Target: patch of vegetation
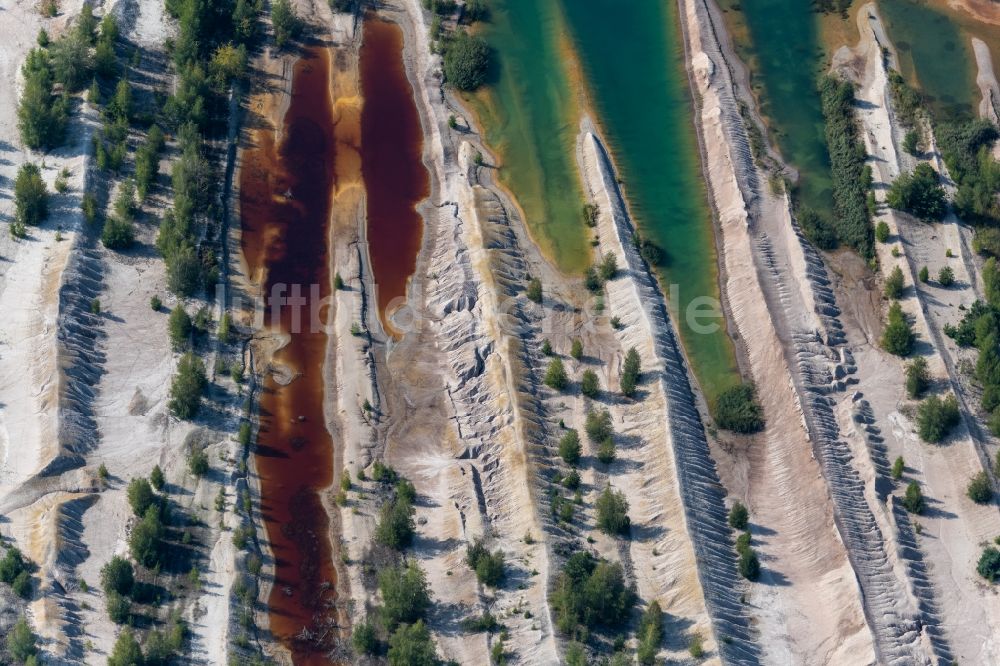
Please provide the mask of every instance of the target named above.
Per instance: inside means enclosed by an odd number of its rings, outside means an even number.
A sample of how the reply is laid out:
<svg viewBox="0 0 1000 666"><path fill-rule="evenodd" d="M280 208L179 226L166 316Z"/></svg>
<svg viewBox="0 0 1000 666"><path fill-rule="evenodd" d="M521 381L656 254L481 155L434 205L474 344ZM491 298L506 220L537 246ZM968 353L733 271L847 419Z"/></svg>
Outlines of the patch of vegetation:
<svg viewBox="0 0 1000 666"><path fill-rule="evenodd" d="M900 480L902 476L905 469L905 462L902 456L898 456L895 460L892 466L891 471L891 475L894 480Z"/></svg>
<svg viewBox="0 0 1000 666"><path fill-rule="evenodd" d="M902 503L908 512L920 515L925 507L925 500L918 482L913 481L908 484Z"/></svg>
<svg viewBox="0 0 1000 666"><path fill-rule="evenodd" d="M819 85L823 113L826 123L826 142L829 150L834 191L834 213L832 225L839 240L855 249L866 259L874 257L873 236L867 203L867 186L864 177L866 152L860 138L854 111L854 88L851 83L832 76L824 76Z"/></svg>
<svg viewBox="0 0 1000 666"><path fill-rule="evenodd" d="M929 388L930 382L930 376L927 362L925 357L918 357L906 366L905 375L906 379L905 386L908 397L915 399L921 397L924 392Z"/></svg>
<svg viewBox="0 0 1000 666"><path fill-rule="evenodd" d="M622 491L613 489L610 485L605 487L596 502L596 522L599 529L606 534L627 536L631 526L628 514L629 505Z"/></svg>
<svg viewBox="0 0 1000 666"><path fill-rule="evenodd" d="M197 414L200 408L202 395L208 383L203 362L191 352L187 352L179 359L177 371L172 380L170 391L170 399L168 405L172 414L181 419L188 420L193 419Z"/></svg>
<svg viewBox="0 0 1000 666"><path fill-rule="evenodd" d="M574 466L579 463L581 454L581 447L578 434L576 430L571 429L566 432L560 440L558 450L560 457L569 465Z"/></svg>
<svg viewBox="0 0 1000 666"><path fill-rule="evenodd" d="M991 583L993 583L1000 579L1000 550L988 545L983 551L977 565L977 573Z"/></svg>
<svg viewBox="0 0 1000 666"><path fill-rule="evenodd" d="M641 376L641 363L639 355L635 347L631 347L627 353L623 364L620 382L620 386L622 394L627 397L633 397L636 393L638 382Z"/></svg>
<svg viewBox="0 0 1000 666"><path fill-rule="evenodd" d="M890 307L888 315L888 321L881 340L882 347L888 352L898 356L905 357L911 353L915 340L915 336L910 323L905 316L898 301L894 301Z"/></svg>
<svg viewBox="0 0 1000 666"><path fill-rule="evenodd" d="M21 235L26 226L36 226L42 223L48 216L48 193L46 185L42 179L39 167L32 163L25 163L19 169L15 180L14 189L15 209L14 222L21 230Z"/></svg>
<svg viewBox="0 0 1000 666"><path fill-rule="evenodd" d="M596 373L592 370L588 369L583 374L581 378L581 393L591 399L596 399L600 396L601 390L599 380Z"/></svg>
<svg viewBox="0 0 1000 666"><path fill-rule="evenodd" d="M993 491L988 477L985 471L981 471L970 479L967 489L967 494L970 499L979 504L985 504L991 501L993 495Z"/></svg>
<svg viewBox="0 0 1000 666"><path fill-rule="evenodd" d="M467 547L466 561L470 568L474 570L480 583L489 587L498 587L503 581L505 574L505 558L503 552L499 549L491 552L487 549L482 540L478 540L473 544Z"/></svg>
<svg viewBox="0 0 1000 666"><path fill-rule="evenodd" d="M558 391L564 390L568 383L568 378L561 359L555 356L549 363L544 379L544 383L549 387Z"/></svg>
<svg viewBox="0 0 1000 666"><path fill-rule="evenodd" d="M940 185L936 171L926 162L920 162L912 173L900 175L892 184L886 198L887 204L892 208L906 212L926 221L933 221L942 219L948 210L944 188Z"/></svg>
<svg viewBox="0 0 1000 666"><path fill-rule="evenodd" d="M634 601L634 594L626 585L622 565L597 560L587 552L579 551L570 556L556 580L549 602L555 615L556 625L561 633L585 641L590 631L599 627L616 628L626 624Z"/></svg>
<svg viewBox="0 0 1000 666"><path fill-rule="evenodd" d="M437 666L441 663L437 655L434 643L429 631L421 619L413 624L403 624L393 633L389 640L388 661L390 666Z"/></svg>
<svg viewBox="0 0 1000 666"><path fill-rule="evenodd" d="M736 500L729 513L728 522L731 528L738 530L745 530L748 525L749 513L746 506L742 503Z"/></svg>
<svg viewBox="0 0 1000 666"><path fill-rule="evenodd" d="M410 486L405 481L400 484L404 492L397 492L393 498L382 506L379 513L379 521L376 527L375 536L376 542L398 551L406 548L411 543L415 529L413 514L412 498L409 490Z"/></svg>
<svg viewBox="0 0 1000 666"><path fill-rule="evenodd" d="M422 619L431 606L431 597L424 573L414 561L408 564L393 566L382 571L378 577L378 585L383 601L380 616L383 624L388 631L393 631L401 624L410 624Z"/></svg>
<svg viewBox="0 0 1000 666"><path fill-rule="evenodd" d="M37 664L37 637L24 617L20 617L11 629L5 640L7 650L16 663L26 664L30 663Z"/></svg>
<svg viewBox="0 0 1000 666"><path fill-rule="evenodd" d="M886 279L884 289L885 296L890 299L899 299L902 294L904 286L904 277L900 266L895 266Z"/></svg>
<svg viewBox="0 0 1000 666"><path fill-rule="evenodd" d="M37 48L30 51L22 67L24 86L18 109L18 127L22 142L28 147L35 150L49 150L63 144L68 122L69 100L69 90L64 90L61 95L56 95L53 90L55 82L52 63L49 53L43 48Z"/></svg>
<svg viewBox="0 0 1000 666"><path fill-rule="evenodd" d="M995 195L1000 191L1000 166L990 153L991 147L1000 135L992 123L984 119L942 124L936 128L939 145L950 175L958 185L954 200L954 208L959 217L978 226L995 226L1000 220L1000 203Z"/></svg>
<svg viewBox="0 0 1000 666"><path fill-rule="evenodd" d="M297 39L302 30L303 25L301 20L294 11L289 0L276 0L272 3L271 12L272 25L274 30L275 43L279 49L292 40Z"/></svg>
<svg viewBox="0 0 1000 666"><path fill-rule="evenodd" d="M459 90L464 91L474 91L484 84L492 64L493 55L489 46L483 39L477 36L471 36L463 30L459 30L448 43L444 55L443 67L446 81Z"/></svg>
<svg viewBox="0 0 1000 666"><path fill-rule="evenodd" d="M659 604L654 599L642 614L637 633L638 642L637 655L638 662L644 666L651 666L656 663L656 657L663 640L663 613Z"/></svg>
<svg viewBox="0 0 1000 666"><path fill-rule="evenodd" d="M750 383L743 383L723 391L715 401L713 412L713 416L718 426L723 429L746 434L758 432L762 430L765 424L763 410L757 400L755 387Z"/></svg>
<svg viewBox="0 0 1000 666"><path fill-rule="evenodd" d="M957 400L954 395L949 395L943 400L933 394L919 404L917 414L918 433L923 441L930 443L940 443L960 421L960 415Z"/></svg>
<svg viewBox="0 0 1000 666"><path fill-rule="evenodd" d="M541 304L543 300L543 294L541 281L537 278L531 278L526 289L526 297L533 302Z"/></svg>

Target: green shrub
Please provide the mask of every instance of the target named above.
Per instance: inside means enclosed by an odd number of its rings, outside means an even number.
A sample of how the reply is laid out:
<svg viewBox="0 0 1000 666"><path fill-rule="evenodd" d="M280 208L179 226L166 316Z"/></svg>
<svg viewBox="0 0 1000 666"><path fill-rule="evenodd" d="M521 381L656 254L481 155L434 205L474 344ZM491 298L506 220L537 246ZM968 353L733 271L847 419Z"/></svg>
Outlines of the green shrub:
<svg viewBox="0 0 1000 666"><path fill-rule="evenodd" d="M543 294L541 281L537 278L532 278L529 282L526 289L526 295L528 299L536 303L542 303L543 299Z"/></svg>
<svg viewBox="0 0 1000 666"><path fill-rule="evenodd" d="M915 156L919 154L919 133L915 130L911 129L906 134L904 138L903 145L904 150L911 155Z"/></svg>
<svg viewBox="0 0 1000 666"><path fill-rule="evenodd" d="M900 267L896 265L890 273L885 282L884 292L886 297L892 299L898 299L902 294L904 283L904 277Z"/></svg>
<svg viewBox="0 0 1000 666"><path fill-rule="evenodd" d="M28 147L36 150L43 149L47 150L61 145L65 137L68 122L69 100L67 91L58 97L52 94L54 80L50 59L45 49L38 48L30 51L22 67L24 84L17 113L18 117L18 126L22 142Z"/></svg>
<svg viewBox="0 0 1000 666"><path fill-rule="evenodd" d="M551 360L547 369L544 381L546 385L555 390L561 391L565 388L568 382L568 378L562 362L560 358L556 357Z"/></svg>
<svg viewBox="0 0 1000 666"><path fill-rule="evenodd" d="M189 420L196 416L200 408L202 394L207 386L207 380L203 362L191 352L187 352L179 359L177 371L172 380L170 391L170 399L168 405L171 412L180 419Z"/></svg>
<svg viewBox="0 0 1000 666"><path fill-rule="evenodd" d="M0 582L12 585L17 578L23 573L27 573L28 569L28 563L18 548L12 546L6 550L4 556L0 561Z"/></svg>
<svg viewBox="0 0 1000 666"><path fill-rule="evenodd" d="M581 447L578 434L576 430L571 429L564 434L559 443L558 451L561 458L569 465L574 466L578 464L581 456Z"/></svg>
<svg viewBox="0 0 1000 666"><path fill-rule="evenodd" d="M583 374L581 380L581 392L586 396L592 399L597 399L600 395L601 392L599 380L596 373L592 370L588 369Z"/></svg>
<svg viewBox="0 0 1000 666"><path fill-rule="evenodd" d="M127 494L130 506L136 516L143 516L148 508L158 501L156 496L150 484L146 479L140 478L135 478L130 481L127 490Z"/></svg>
<svg viewBox="0 0 1000 666"><path fill-rule="evenodd" d="M129 622L131 614L131 602L119 593L113 591L106 594L106 607L109 617L113 623L120 625L126 624Z"/></svg>
<svg viewBox="0 0 1000 666"><path fill-rule="evenodd" d="M601 531L610 535L627 535L631 525L628 513L629 505L623 493L606 486L596 501L596 522Z"/></svg>
<svg viewBox="0 0 1000 666"><path fill-rule="evenodd" d="M886 201L890 207L907 212L923 220L933 221L942 219L947 211L947 206L945 193L938 181L938 175L928 163L922 162L917 166L912 174L901 174L892 184L887 195Z"/></svg>
<svg viewBox="0 0 1000 666"><path fill-rule="evenodd" d="M490 48L484 40L477 36L471 36L460 29L448 45L444 57L443 67L446 81L458 89L464 91L472 91L484 84L491 66L492 56Z"/></svg>
<svg viewBox="0 0 1000 666"><path fill-rule="evenodd" d="M957 400L953 394L948 396L943 400L933 395L926 399L918 405L917 419L918 433L925 442L932 443L940 443L960 421L960 415Z"/></svg>
<svg viewBox="0 0 1000 666"><path fill-rule="evenodd" d="M413 624L402 624L392 635L389 640L388 661L390 666L437 666L441 663L437 655L435 646L430 633L422 621L418 621Z"/></svg>
<svg viewBox="0 0 1000 666"><path fill-rule="evenodd" d="M141 648L131 630L124 630L119 636L115 644L111 654L108 658L108 666L142 666L145 662L144 656Z"/></svg>
<svg viewBox="0 0 1000 666"><path fill-rule="evenodd" d="M927 266L924 266L920 269L918 277L921 282L926 283L929 281L929 272Z"/></svg>
<svg viewBox="0 0 1000 666"><path fill-rule="evenodd" d="M585 430L591 442L595 443L599 443L606 439L611 438L613 434L611 414L608 410L601 410L599 411L589 411L586 416L585 425Z"/></svg>
<svg viewBox="0 0 1000 666"><path fill-rule="evenodd" d="M656 657L663 640L663 613L659 604L654 599L642 614L637 634L638 641L637 658L638 662L644 666L651 666L655 663Z"/></svg>
<svg viewBox="0 0 1000 666"><path fill-rule="evenodd" d="M161 540L164 532L158 506L151 506L143 517L133 528L129 538L129 548L133 558L140 564L148 568L154 568L160 564Z"/></svg>
<svg viewBox="0 0 1000 666"><path fill-rule="evenodd" d="M375 627L373 623L365 621L357 624L354 628L351 639L351 644L356 655L375 655L378 651L379 646Z"/></svg>
<svg viewBox="0 0 1000 666"><path fill-rule="evenodd" d="M165 484L165 478L162 470L158 464L153 469L150 476L150 484L158 491L162 490Z"/></svg>
<svg viewBox="0 0 1000 666"><path fill-rule="evenodd" d="M481 540L467 547L466 562L475 571L477 578L480 583L489 587L498 587L505 576L505 558L503 553L500 549L490 553Z"/></svg>
<svg viewBox="0 0 1000 666"><path fill-rule="evenodd" d="M915 399L920 397L928 388L930 384L930 376L927 362L925 357L918 357L906 366L905 375L906 379L905 384L907 395L911 398Z"/></svg>
<svg viewBox="0 0 1000 666"><path fill-rule="evenodd" d="M599 277L605 282L613 279L617 274L618 268L616 255L612 253L607 253L603 258L598 269Z"/></svg>
<svg viewBox="0 0 1000 666"><path fill-rule="evenodd" d="M129 248L135 243L135 226L131 220L110 216L106 221L102 232L101 239L105 247L112 250L124 250Z"/></svg>
<svg viewBox="0 0 1000 666"><path fill-rule="evenodd" d="M1000 550L988 545L983 551L977 565L977 573L991 583L995 583L1000 576Z"/></svg>
<svg viewBox="0 0 1000 666"><path fill-rule="evenodd" d="M302 30L302 24L301 20L294 11L289 0L274 0L271 7L271 16L274 32L275 42L279 49L283 47L286 43L297 38Z"/></svg>
<svg viewBox="0 0 1000 666"><path fill-rule="evenodd" d="M892 466L891 475L894 480L900 480L902 476L905 469L905 462L902 456L898 456L895 460Z"/></svg>
<svg viewBox="0 0 1000 666"><path fill-rule="evenodd" d="M890 233L889 227L887 223L883 221L879 221L876 226L875 231L876 240L881 243L887 243Z"/></svg>
<svg viewBox="0 0 1000 666"><path fill-rule="evenodd" d="M765 422L762 408L757 401L755 387L749 383L743 383L723 391L716 400L713 412L716 423L721 428L735 432L748 434L761 431L764 427Z"/></svg>
<svg viewBox="0 0 1000 666"><path fill-rule="evenodd" d="M27 600L31 598L32 588L32 583L30 574L26 571L23 571L18 574L11 585L12 591L21 598Z"/></svg>
<svg viewBox="0 0 1000 666"><path fill-rule="evenodd" d="M938 281L941 286L946 288L952 286L955 281L954 272L950 266L945 266L940 269L938 276Z"/></svg>
<svg viewBox="0 0 1000 666"><path fill-rule="evenodd" d="M14 219L19 225L36 226L42 223L48 216L48 192L37 165L30 163L25 163L19 168L14 185L15 212Z"/></svg>
<svg viewBox="0 0 1000 666"><path fill-rule="evenodd" d="M600 441L597 446L597 457L600 462L606 465L612 464L616 456L616 449L613 438L609 436Z"/></svg>
<svg viewBox="0 0 1000 666"><path fill-rule="evenodd" d="M383 600L381 611L381 618L386 629L391 631L401 624L412 623L420 620L431 607L431 597L424 573L414 561L405 566L399 565L390 567L382 571L378 577L378 584Z"/></svg>
<svg viewBox="0 0 1000 666"><path fill-rule="evenodd" d="M397 497L383 505L379 514L379 521L376 527L375 540L379 543L395 550L402 550L411 544L415 528L413 517L413 509L411 503Z"/></svg>
<svg viewBox="0 0 1000 666"><path fill-rule="evenodd" d="M208 456L203 447L199 446L193 446L188 456L188 467L190 472L197 477L203 477L208 473L209 467L209 463Z"/></svg>
<svg viewBox="0 0 1000 666"><path fill-rule="evenodd" d="M760 565L758 557L752 549L748 548L739 554L738 568L741 576L751 581L757 581L760 571Z"/></svg>
<svg viewBox="0 0 1000 666"><path fill-rule="evenodd" d="M908 484L904 497L902 501L903 505L910 513L921 514L925 507L925 501L920 487L917 482L913 481Z"/></svg>
<svg viewBox="0 0 1000 666"><path fill-rule="evenodd" d="M553 352L552 346L548 339L544 339L541 346L541 353L545 356L552 356Z"/></svg>
<svg viewBox="0 0 1000 666"><path fill-rule="evenodd" d="M555 616L556 626L561 633L576 637L585 636L589 629L602 625L613 628L622 626L628 622L630 611L634 603L634 593L627 587L621 564L595 560L588 552L579 551L570 556L556 580L550 599L550 604Z"/></svg>
<svg viewBox="0 0 1000 666"><path fill-rule="evenodd" d="M731 528L738 530L745 530L748 524L749 514L746 506L737 500L729 511L728 522Z"/></svg>
<svg viewBox="0 0 1000 666"><path fill-rule="evenodd" d="M993 493L989 479L985 471L981 471L970 479L967 489L967 494L970 499L979 504L986 504L992 499Z"/></svg>
<svg viewBox="0 0 1000 666"><path fill-rule="evenodd" d="M37 639L26 619L22 616L15 623L6 638L5 643L7 650L16 663L26 663L31 659L35 659L38 651L37 644Z"/></svg>
<svg viewBox="0 0 1000 666"><path fill-rule="evenodd" d="M888 352L898 356L905 357L911 353L915 340L915 336L909 322L906 318L898 301L894 301L890 307L888 315L888 321L881 340L882 347Z"/></svg>

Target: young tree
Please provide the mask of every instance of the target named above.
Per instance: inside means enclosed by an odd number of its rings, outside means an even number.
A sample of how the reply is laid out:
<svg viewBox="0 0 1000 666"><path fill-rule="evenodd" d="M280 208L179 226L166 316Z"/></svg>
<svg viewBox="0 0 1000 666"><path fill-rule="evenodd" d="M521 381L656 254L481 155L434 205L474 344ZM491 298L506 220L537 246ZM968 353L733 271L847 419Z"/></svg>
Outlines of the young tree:
<svg viewBox="0 0 1000 666"><path fill-rule="evenodd" d="M468 547L466 561L475 572L480 583L490 587L498 587L505 576L505 558L502 550L497 550L491 553L480 539Z"/></svg>
<svg viewBox="0 0 1000 666"><path fill-rule="evenodd" d="M379 521L376 527L375 540L379 543L395 550L401 551L411 544L415 528L412 515L413 511L411 503L398 497L393 500L384 504L379 512Z"/></svg>
<svg viewBox="0 0 1000 666"><path fill-rule="evenodd" d="M38 651L37 644L37 639L26 619L22 616L17 621L12 628L6 638L6 646L7 650L16 663L25 663L36 656Z"/></svg>
<svg viewBox="0 0 1000 666"><path fill-rule="evenodd" d="M877 223L875 231L876 240L881 243L886 243L888 240L890 234L890 230L888 225L885 221L881 221Z"/></svg>
<svg viewBox="0 0 1000 666"><path fill-rule="evenodd" d="M728 522L731 527L737 530L743 530L747 528L749 515L746 506L737 500L729 511Z"/></svg>
<svg viewBox="0 0 1000 666"><path fill-rule="evenodd" d="M658 602L654 600L649 605L642 615L637 635L638 640L637 659L642 666L652 666L656 661L656 657L663 640L663 613Z"/></svg>
<svg viewBox="0 0 1000 666"><path fill-rule="evenodd" d="M960 421L960 414L957 401L954 395L949 395L943 400L933 395L926 399L918 406L917 419L918 433L925 442L932 443L940 443Z"/></svg>
<svg viewBox="0 0 1000 666"><path fill-rule="evenodd" d="M570 355L577 360L581 359L584 351L582 341L578 338L574 338L572 342Z"/></svg>
<svg viewBox="0 0 1000 666"><path fill-rule="evenodd" d="M127 491L128 500L133 511L136 516L142 516L150 506L157 502L157 498L148 481L143 478L135 478L130 481Z"/></svg>
<svg viewBox="0 0 1000 666"><path fill-rule="evenodd" d="M923 283L927 283L929 280L929 272L927 266L923 266L920 270L918 276L919 280Z"/></svg>
<svg viewBox="0 0 1000 666"><path fill-rule="evenodd" d="M588 369L583 374L581 380L581 392L586 396L592 399L597 399L600 394L600 385L599 380L596 374L593 370Z"/></svg>
<svg viewBox="0 0 1000 666"><path fill-rule="evenodd" d="M923 512L925 505L925 501L920 487L918 483L914 481L907 486L904 498L902 502L904 506L910 513L919 514Z"/></svg>
<svg viewBox="0 0 1000 666"><path fill-rule="evenodd" d="M760 565L758 557L752 548L748 548L739 553L738 568L741 576L751 581L757 581L760 571Z"/></svg>
<svg viewBox="0 0 1000 666"><path fill-rule="evenodd" d="M757 401L755 387L749 383L743 383L723 391L716 400L715 404L714 415L717 425L721 428L735 432L748 434L758 432L764 428L764 417L763 410Z"/></svg>
<svg viewBox="0 0 1000 666"><path fill-rule="evenodd" d="M411 561L407 566L397 565L384 570L378 576L379 589L383 599L381 614L384 626L391 631L401 624L415 622L422 619L431 605L431 597L424 573L415 561Z"/></svg>
<svg viewBox="0 0 1000 666"><path fill-rule="evenodd" d="M905 462L902 456L900 456L895 459L891 471L891 475L894 480L900 480L905 470Z"/></svg>
<svg viewBox="0 0 1000 666"><path fill-rule="evenodd" d="M1000 550L988 545L984 550L977 565L977 573L991 583L995 583L1000 576Z"/></svg>
<svg viewBox="0 0 1000 666"><path fill-rule="evenodd" d="M126 219L110 216L105 222L101 238L102 242L108 249L115 250L122 250L127 249L134 244L136 232L134 224L130 219Z"/></svg>
<svg viewBox="0 0 1000 666"><path fill-rule="evenodd" d="M364 621L355 625L351 639L351 644L356 655L374 655L378 652L379 643L376 632L375 625L369 621Z"/></svg>
<svg viewBox="0 0 1000 666"><path fill-rule="evenodd" d="M571 429L560 439L558 449L560 457L569 465L574 466L578 464L581 456L581 447L577 431Z"/></svg>
<svg viewBox="0 0 1000 666"><path fill-rule="evenodd" d="M140 564L148 568L155 568L160 562L160 552L163 529L158 506L150 506L143 517L133 528L129 538L129 544L130 552L135 560Z"/></svg>
<svg viewBox="0 0 1000 666"><path fill-rule="evenodd" d="M207 380L203 362L190 351L183 355L178 363L178 368L171 385L169 407L171 412L180 419L190 420L196 416L200 406L202 394L207 385Z"/></svg>
<svg viewBox="0 0 1000 666"><path fill-rule="evenodd" d="M601 279L605 282L612 279L616 276L618 270L617 259L616 255L612 253L608 253L603 258L598 271Z"/></svg>
<svg viewBox="0 0 1000 666"><path fill-rule="evenodd" d="M165 484L165 477L160 466L157 464L153 469L150 476L150 482L154 489L161 491Z"/></svg>
<svg viewBox="0 0 1000 666"><path fill-rule="evenodd" d="M134 584L134 571L132 565L128 560L116 555L103 566L100 573L102 588L106 593L115 593L126 596L131 594Z"/></svg>
<svg viewBox="0 0 1000 666"><path fill-rule="evenodd" d="M537 278L530 279L526 289L526 295L528 299L536 303L542 303L543 297L542 282Z"/></svg>
<svg viewBox="0 0 1000 666"><path fill-rule="evenodd" d="M444 56L444 63L443 67L446 80L457 89L464 91L472 91L484 84L491 65L492 55L489 47L483 39L477 36L470 36L463 30L459 30L448 46Z"/></svg>
<svg viewBox="0 0 1000 666"><path fill-rule="evenodd" d="M389 640L388 661L390 666L436 666L441 663L437 655L434 643L429 631L421 619L413 624L403 624L392 635Z"/></svg>
<svg viewBox="0 0 1000 666"><path fill-rule="evenodd" d="M547 369L544 381L546 385L555 390L561 391L565 388L568 382L568 378L560 358L556 357L551 360Z"/></svg>
<svg viewBox="0 0 1000 666"><path fill-rule="evenodd" d="M297 38L301 32L302 26L301 20L296 14L292 8L289 0L276 0L272 3L271 12L272 24L274 29L275 43L280 49L288 42Z"/></svg>
<svg viewBox="0 0 1000 666"><path fill-rule="evenodd" d="M131 630L125 629L119 636L114 646L112 653L108 658L108 666L141 666L145 663L143 653L139 644Z"/></svg>
<svg viewBox="0 0 1000 666"><path fill-rule="evenodd" d="M900 267L896 265L890 273L885 282L884 291L886 297L890 299L898 299L902 294L904 283L904 277Z"/></svg>
<svg viewBox="0 0 1000 666"><path fill-rule="evenodd" d="M605 533L611 535L627 535L630 528L630 519L628 515L629 505L623 493L614 489L609 484L602 492L596 502L597 526Z"/></svg>
<svg viewBox="0 0 1000 666"><path fill-rule="evenodd" d="M944 190L939 183L937 174L927 162L920 162L912 174L902 174L893 182L887 195L886 201L890 207L908 212L924 220L938 220L944 217L947 209L946 199Z"/></svg>
<svg viewBox="0 0 1000 666"><path fill-rule="evenodd" d="M585 426L585 430L591 442L600 443L601 441L612 437L613 433L611 416L609 410L603 410L599 411L589 411L586 416Z"/></svg>
<svg viewBox="0 0 1000 666"><path fill-rule="evenodd" d="M635 347L631 347L627 353L623 365L620 385L622 393L627 397L634 397L639 379L641 374L641 363L639 355Z"/></svg>
<svg viewBox="0 0 1000 666"><path fill-rule="evenodd" d="M949 287L953 285L955 281L954 270L949 266L945 266L940 269L938 276L938 282L943 287Z"/></svg>
<svg viewBox="0 0 1000 666"><path fill-rule="evenodd" d="M48 192L37 165L30 163L25 163L19 168L14 187L15 209L15 221L22 225L36 226L42 223L48 216Z"/></svg>
<svg viewBox="0 0 1000 666"><path fill-rule="evenodd" d="M930 384L930 376L927 362L925 357L918 357L906 366L905 374L906 378L906 392L909 397L914 399L918 398L926 391Z"/></svg>
<svg viewBox="0 0 1000 666"><path fill-rule="evenodd" d="M970 499L979 504L986 504L993 498L993 491L989 479L985 471L981 471L970 479L967 489L967 494Z"/></svg>
<svg viewBox="0 0 1000 666"><path fill-rule="evenodd" d="M22 68L24 79L24 87L18 109L18 125L21 138L25 145L33 149L50 149L62 145L68 121L68 101L65 95L56 99L51 92L53 79L48 54L42 49L33 49L29 54Z"/></svg>
<svg viewBox="0 0 1000 666"><path fill-rule="evenodd" d="M881 340L882 347L888 352L898 356L905 357L911 353L915 339L910 323L906 318L898 301L894 301L890 307L888 317L888 321Z"/></svg>

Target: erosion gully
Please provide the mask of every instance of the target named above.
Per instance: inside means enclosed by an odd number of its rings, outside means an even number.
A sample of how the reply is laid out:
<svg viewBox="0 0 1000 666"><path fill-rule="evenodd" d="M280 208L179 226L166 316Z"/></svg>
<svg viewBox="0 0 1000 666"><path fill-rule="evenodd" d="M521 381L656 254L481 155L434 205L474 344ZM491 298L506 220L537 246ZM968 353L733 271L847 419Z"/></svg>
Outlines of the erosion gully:
<svg viewBox="0 0 1000 666"><path fill-rule="evenodd" d="M335 610L337 573L333 563L329 517L320 496L333 482L334 446L324 418L325 388L323 370L329 341L323 327L311 327L312 302L331 295L331 224L337 184L338 141L358 134L353 130L338 131L331 85L331 52L324 47L309 47L294 66L290 103L282 120L281 134L268 129L254 131L254 145L244 152L240 180L243 255L251 275L266 275L261 290L268 299L264 314L264 328L286 335L288 343L274 354L273 363L289 368L293 380L283 384L268 375L260 395L260 427L255 455L260 478L262 513L275 563L275 581L268 601L271 633L289 649L296 665L329 664L328 654L338 633ZM361 121L362 171L367 196L369 250L379 294L380 313L397 304L413 271L421 235L421 222L414 205L429 193L429 177L421 162L422 136L419 118L402 63L402 33L397 25L369 18L365 22L360 64L364 102ZM269 296L284 285L284 297L293 296L296 284L303 299L300 307L274 308Z"/></svg>

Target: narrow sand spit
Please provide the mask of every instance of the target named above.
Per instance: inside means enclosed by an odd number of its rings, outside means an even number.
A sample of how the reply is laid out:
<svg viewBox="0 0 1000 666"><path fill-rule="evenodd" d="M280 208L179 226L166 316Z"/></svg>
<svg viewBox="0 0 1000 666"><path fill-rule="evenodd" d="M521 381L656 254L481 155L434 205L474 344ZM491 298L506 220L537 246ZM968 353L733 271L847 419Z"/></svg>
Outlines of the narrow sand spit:
<svg viewBox="0 0 1000 666"><path fill-rule="evenodd" d="M722 79L740 77L735 84L727 82L717 88L721 100L731 100L719 106L739 186L749 207L753 258L770 316L785 351L786 362L812 444L830 492L836 525L861 588L864 615L873 637L874 657L877 661L900 659L920 663L950 655L939 621L932 589L928 589L922 552L914 547L914 532L905 513L896 510L893 499L885 500L893 487L885 475L888 465L884 438L873 414L883 409L886 387L903 385L898 366L872 347L878 331L859 336L855 321L864 321L852 310L842 313L836 301L845 294L835 295L822 260L788 219L787 202L770 203L773 198L760 187L764 174L756 173L734 96L749 102L744 75L734 57L722 58L713 46L710 67L702 63L701 70ZM705 19L714 18L714 6L699 1L702 43L710 43L720 33L706 29ZM803 285L808 285L814 298L799 300ZM710 169L715 198L720 195ZM725 220L726 206L719 206L720 217ZM846 298L851 308L861 300ZM739 290L729 297L739 302ZM731 262L727 239L726 263ZM710 97L702 106L711 109ZM859 391L847 391L854 384Z"/></svg>
<svg viewBox="0 0 1000 666"><path fill-rule="evenodd" d="M632 227L608 157L587 118L578 139L577 159L584 177L585 190L599 209L597 230L602 254L611 253L626 260L620 276L608 283L609 316L618 316L623 326L615 335L617 346L608 370L620 365L626 350L634 346L640 353L645 375L652 378L635 401L614 399L609 402L617 429L632 441L601 480L623 491L630 504L634 532L626 554L629 568L645 601L657 600L676 626L717 640L716 645L705 644L721 662L757 663L759 649L747 628L748 620L734 603L735 595L748 589L736 576L720 493L701 494L704 484L719 485L716 474L683 368L659 290L632 243ZM668 658L683 658L684 641L672 641L666 646ZM607 372L607 387L612 390L618 380L618 373Z"/></svg>
<svg viewBox="0 0 1000 666"><path fill-rule="evenodd" d="M992 58L988 45L978 38L973 37L972 43L977 65L977 84L980 89L982 97L979 107L979 116L990 120L995 124L1000 123L1000 88L994 71ZM1000 143L994 143L993 152L994 159L1000 159Z"/></svg>
<svg viewBox="0 0 1000 666"><path fill-rule="evenodd" d="M911 477L919 480L934 509L913 521L891 497L886 507L896 528L899 551L914 581L913 589L923 608L929 608L927 630L939 658L984 663L998 660L996 642L987 637L996 635L999 603L994 595L985 594L974 570L981 543L1000 533L1000 519L995 508L976 505L965 496L964 489L971 475L982 469L982 453L973 413L966 409L965 424L943 447L920 443L909 420L897 410L904 401L901 367L890 382L882 380L883 390L868 393L871 421L869 426L891 435L883 445L886 461L903 454ZM858 15L861 43L850 52L841 51L834 60L860 81L858 113L880 203L877 219L887 222L891 231L890 242L878 247L883 272L899 265L909 286L900 302L914 321L919 340L918 353L924 356L938 382L955 391L967 406L976 402L966 398L956 367L960 351L943 333L944 324L957 323L964 309L977 298L973 262L947 258L942 248L963 248L962 230L953 215L940 224L927 224L889 209L883 203L887 184L919 160L899 150L904 132L893 112L883 50L893 53L873 5L866 5ZM947 289L914 279L920 267L927 266L932 276L947 264L955 273L956 285ZM892 258L891 248L902 247L902 257ZM920 523L921 534L914 533L911 521ZM924 124L924 136L931 136L931 126ZM860 388L870 385L863 375Z"/></svg>
<svg viewBox="0 0 1000 666"><path fill-rule="evenodd" d="M755 541L764 565L760 583L752 588L750 598L767 659L815 663L874 662L874 648L847 553L834 524L833 510L818 462L812 455L800 405L760 281L772 277L765 272L758 276L757 263L781 258L794 264L790 269L802 276L805 261L797 250L785 197L777 197L757 186L766 178L749 170L746 156L734 158L734 152L745 148L745 140L728 66L718 46L710 41L707 53L703 39L715 37L703 26L708 17L697 2L686 2L687 44L693 83L699 104L699 130L709 186L718 219L727 298L769 423L765 432L752 441L744 454L750 461L744 499L750 510ZM792 289L780 292L784 308L807 315L804 325L813 329L819 322L808 320L814 306L811 292ZM746 188L760 214L777 219L778 238L755 234L742 188Z"/></svg>

